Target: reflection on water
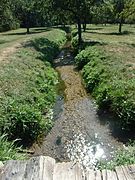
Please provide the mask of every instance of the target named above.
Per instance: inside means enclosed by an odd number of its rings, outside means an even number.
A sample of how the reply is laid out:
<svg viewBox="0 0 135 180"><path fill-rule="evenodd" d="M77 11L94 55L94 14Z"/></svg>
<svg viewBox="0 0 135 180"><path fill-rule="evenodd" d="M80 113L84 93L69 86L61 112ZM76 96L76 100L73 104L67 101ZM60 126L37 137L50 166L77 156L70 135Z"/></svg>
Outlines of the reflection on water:
<svg viewBox="0 0 135 180"><path fill-rule="evenodd" d="M103 147L103 144L98 142L98 137L96 133L95 136L95 140L90 142L86 142L85 137L84 138L83 134L75 134L73 137L73 138L74 139L67 143L66 150L67 148L67 152L69 159L75 163L79 162L82 167L82 168L87 170L92 169L97 167L99 161L105 159L106 157Z"/></svg>
<svg viewBox="0 0 135 180"><path fill-rule="evenodd" d="M64 101L64 97L62 95L58 95L60 96L57 96L56 102L53 108L53 119L56 120L59 118L63 110Z"/></svg>

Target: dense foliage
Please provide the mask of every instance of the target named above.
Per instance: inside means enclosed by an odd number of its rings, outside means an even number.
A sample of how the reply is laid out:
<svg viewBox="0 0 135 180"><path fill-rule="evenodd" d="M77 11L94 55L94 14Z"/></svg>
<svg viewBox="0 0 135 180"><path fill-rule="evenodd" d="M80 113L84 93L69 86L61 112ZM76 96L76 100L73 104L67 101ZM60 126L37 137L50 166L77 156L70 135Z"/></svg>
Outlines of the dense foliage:
<svg viewBox="0 0 135 180"><path fill-rule="evenodd" d="M1 89L0 90L0 134L6 133L9 139L20 139L21 143L25 144L31 142L37 138L39 134L43 133L47 133L52 126L52 111L51 111L56 95L56 85L58 82L58 78L57 74L52 67L50 63L59 51L59 46L62 45L65 40L65 33L59 30L55 30L48 33L47 36L32 40L23 48L8 60L8 63L3 63L0 68L1 79L0 82ZM57 39L55 38L57 33Z"/></svg>
<svg viewBox="0 0 135 180"><path fill-rule="evenodd" d="M60 24L65 26L65 24L73 23L77 23L78 33L78 38L79 44L81 44L82 36L82 27L85 32L87 23L119 23L119 32L122 33L122 24L126 22L127 23L134 23L134 7L135 5L133 0L103 0L105 1L99 0L70 0L66 1L60 0L41 0L40 2L36 0L0 0L0 31L4 31L12 29L18 28L19 26L27 28L27 33L29 33L29 28L37 26L49 26L56 25Z"/></svg>
<svg viewBox="0 0 135 180"><path fill-rule="evenodd" d="M107 108L115 113L119 116L121 120L120 121L121 125L123 128L127 128L132 127L135 121L134 119L135 115L135 90L134 92L135 86L135 81L134 77L135 73L134 69L128 65L124 65L119 58L117 62L113 58L105 56L103 52L102 53L95 47L89 47L79 53L76 57L76 63L81 69L83 66L82 73L82 74L86 84L86 88L90 91L95 98L100 109L101 108Z"/></svg>
<svg viewBox="0 0 135 180"><path fill-rule="evenodd" d="M14 12L15 14L15 10L14 3L10 0L1 0L0 3L0 32L5 31L12 29L15 29L19 27L19 21L15 15Z"/></svg>

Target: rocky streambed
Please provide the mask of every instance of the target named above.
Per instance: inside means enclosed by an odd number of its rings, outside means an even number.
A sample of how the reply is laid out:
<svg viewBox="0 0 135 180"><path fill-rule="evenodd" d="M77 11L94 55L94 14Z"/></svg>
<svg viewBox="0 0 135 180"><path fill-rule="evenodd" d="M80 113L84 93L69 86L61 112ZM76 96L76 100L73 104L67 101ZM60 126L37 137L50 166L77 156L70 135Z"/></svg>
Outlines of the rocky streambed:
<svg viewBox="0 0 135 180"><path fill-rule="evenodd" d="M86 93L81 77L79 73L76 69L74 65L74 60L69 48L66 46L55 60L54 65L56 69L59 73L61 78L65 85L64 92L64 96L59 94L54 110L54 125L52 129L48 135L43 138L43 143L33 145L32 150L35 150L35 155L42 155L49 156L54 158L58 161L67 161L71 160L75 163L80 162L84 168L95 168L97 164L98 160L103 159L107 160L111 158L115 149L123 146L122 139L123 135L121 131L117 128L116 119L110 114L103 112L99 114L97 110L96 104L92 98Z"/></svg>

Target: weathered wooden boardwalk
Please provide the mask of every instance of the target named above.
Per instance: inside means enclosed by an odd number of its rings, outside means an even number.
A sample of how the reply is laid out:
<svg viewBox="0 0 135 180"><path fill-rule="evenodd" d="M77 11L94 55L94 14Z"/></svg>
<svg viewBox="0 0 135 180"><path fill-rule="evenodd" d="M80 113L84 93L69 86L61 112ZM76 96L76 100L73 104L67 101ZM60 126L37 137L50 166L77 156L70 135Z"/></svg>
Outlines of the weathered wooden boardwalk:
<svg viewBox="0 0 135 180"><path fill-rule="evenodd" d="M101 171L97 171L91 170L84 173L81 169L78 164L74 165L70 162L56 163L56 162L53 158L42 156L38 156L40 157L35 157L30 159L26 161L16 161L12 160L8 161L7 162L0 170L0 180L135 180L135 165L118 167L113 171L105 170Z"/></svg>

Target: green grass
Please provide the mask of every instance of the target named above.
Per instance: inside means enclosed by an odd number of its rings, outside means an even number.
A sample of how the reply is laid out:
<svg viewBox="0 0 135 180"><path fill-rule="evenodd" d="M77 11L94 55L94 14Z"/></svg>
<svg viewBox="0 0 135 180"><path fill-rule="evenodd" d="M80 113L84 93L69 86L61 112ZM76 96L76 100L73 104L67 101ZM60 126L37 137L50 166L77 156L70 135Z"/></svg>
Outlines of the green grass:
<svg viewBox="0 0 135 180"><path fill-rule="evenodd" d="M88 28L84 34L83 32L83 36L84 40L93 41L99 43L100 43L101 46L99 46L101 49L106 51L108 55L115 57L113 58L117 57L118 58L115 60L119 59L123 61L124 63L133 64L135 63L135 27L133 24L132 26L128 25L123 25L122 31L123 29L123 34L118 34L118 26L116 25L109 25L105 26L99 25L88 25Z"/></svg>
<svg viewBox="0 0 135 180"><path fill-rule="evenodd" d="M89 25L87 31L83 34L84 42L85 42L83 46L87 45L89 47L82 51L77 55L75 59L77 66L81 69L83 68L82 74L86 84L88 91L90 91L95 98L100 108L107 108L119 116L121 120L120 121L122 128L130 129L134 125L135 109L135 77L135 57L134 53L135 49L134 43L135 37L135 26L123 25L123 34L118 34L116 25L99 26Z"/></svg>
<svg viewBox="0 0 135 180"><path fill-rule="evenodd" d="M109 70L108 77L111 76L110 80L112 88L112 97L115 102L113 106L114 111L119 114L120 117L126 116L125 121L130 124L129 121L134 118L134 112L135 106L134 108L135 99L134 88L135 90L134 78L135 70L134 72L135 66L135 33L135 26L125 25L123 27L123 32L122 34L118 34L118 26L114 25L101 26L101 25L96 26L92 25L93 26L89 25L88 28L87 32L83 34L84 39L90 40L98 43L96 47L110 57L106 60L104 68L105 68ZM95 95L96 97L98 94L99 99L101 98L100 94L102 94L103 90L103 86L100 86L100 90L96 92ZM123 106L120 108L114 108L117 106ZM106 85L106 86L110 84L109 81ZM99 66L103 64L102 61ZM119 92L115 90L118 88ZM121 96L121 99L117 99L120 98Z"/></svg>
<svg viewBox="0 0 135 180"><path fill-rule="evenodd" d="M119 121L121 128L130 130L128 129L133 129L135 120L134 118L135 116L135 81L134 77L135 75L135 71L132 67L130 70L128 65L123 64L123 61L118 61L111 56L108 56L106 52L101 51L98 47L94 46L90 46L83 50L75 57L76 65L80 68L81 66L82 70L82 75L84 79L86 86L87 90L93 95L100 109L107 109L115 114L120 117Z"/></svg>
<svg viewBox="0 0 135 180"><path fill-rule="evenodd" d="M49 131L52 126L52 112L51 110L55 101L56 95L56 85L58 82L58 75L52 67L52 63L53 59L59 52L59 48L66 40L64 31L56 29L49 30L47 33L32 37L25 45L14 54L5 61L1 63L0 68L0 75L1 73L0 83L0 134L6 133L9 140L20 139L21 144L26 145L33 142L39 135L43 133L45 134Z"/></svg>
<svg viewBox="0 0 135 180"><path fill-rule="evenodd" d="M0 136L0 161L6 161L11 159L16 160L22 160L26 158L26 154L25 154L20 153L18 152L23 150L19 147L16 147L15 145L15 141L9 142L6 136L7 135L4 135Z"/></svg>
<svg viewBox="0 0 135 180"><path fill-rule="evenodd" d="M135 52L135 26L124 25L123 30L123 34L117 34L118 27L114 25L101 26L101 25L96 26L92 25L89 25L87 31L83 35L84 43L82 47L88 46L83 50L75 57L75 61L78 68L82 70L82 75L87 89L94 97L99 107L111 111L119 117L119 124L121 128L129 130L134 132L135 114ZM109 162L103 162L99 165L99 169L114 169L116 166L132 164L135 164L135 144L131 144L133 145L129 145L124 149L120 149L114 153L113 159Z"/></svg>
<svg viewBox="0 0 135 180"><path fill-rule="evenodd" d="M43 36L43 35L47 36L50 31L52 32L53 30L55 33L56 29L52 28L42 27L38 27L40 28L31 28L30 30L30 34L26 34L26 29L22 28L15 30L5 32L1 33L0 34L0 52L3 48L12 46L12 44L19 42L23 42L24 40L28 40L35 37Z"/></svg>
<svg viewBox="0 0 135 180"><path fill-rule="evenodd" d="M115 152L114 153L112 160L108 161L110 162L105 162L103 161L99 163L99 167L97 167L101 170L106 169L113 170L116 168L114 167L125 165L131 165L135 164L135 144L131 144L126 146L122 149L120 149Z"/></svg>

